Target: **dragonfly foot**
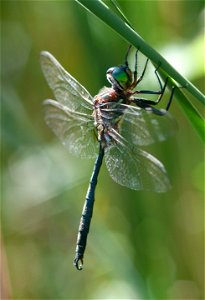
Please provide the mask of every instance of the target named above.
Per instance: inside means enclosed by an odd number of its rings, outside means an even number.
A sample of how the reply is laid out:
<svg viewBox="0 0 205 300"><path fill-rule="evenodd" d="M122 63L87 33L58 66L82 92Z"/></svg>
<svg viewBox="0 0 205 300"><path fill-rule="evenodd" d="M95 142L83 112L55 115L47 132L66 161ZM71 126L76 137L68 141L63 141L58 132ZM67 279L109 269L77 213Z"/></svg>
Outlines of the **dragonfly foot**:
<svg viewBox="0 0 205 300"><path fill-rule="evenodd" d="M74 265L77 269L78 270L82 270L83 268L83 258L75 258L73 263Z"/></svg>

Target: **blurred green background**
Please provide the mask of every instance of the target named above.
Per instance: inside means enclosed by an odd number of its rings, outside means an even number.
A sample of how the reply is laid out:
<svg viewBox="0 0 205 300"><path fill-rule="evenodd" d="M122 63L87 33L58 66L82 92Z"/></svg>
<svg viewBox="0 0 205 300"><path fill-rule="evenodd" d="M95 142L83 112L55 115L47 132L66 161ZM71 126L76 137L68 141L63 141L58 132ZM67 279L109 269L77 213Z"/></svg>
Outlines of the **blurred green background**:
<svg viewBox="0 0 205 300"><path fill-rule="evenodd" d="M72 265L75 250L76 236L86 191L94 162L77 158L70 155L44 123L42 109L42 100L53 96L42 74L39 63L39 51L46 50L51 52L71 74L89 90L94 96L102 86L107 85L105 73L109 67L123 63L128 44L119 36L94 16L87 12L74 1L1 1L1 60L2 82L1 102L2 160L1 168L2 198L1 206L2 228L2 257L3 275L2 298L25 299L203 299L203 219L203 166L204 162L203 144L187 120L175 98L170 111L177 119L179 129L175 137L170 138L167 142L157 144L154 149L146 149L158 157L166 165L174 189L165 194L132 191L113 182L104 165L100 174L96 195L96 202L85 257L84 271L78 272ZM140 35L153 47L159 51L185 76L204 93L204 1L120 1L123 11ZM194 102L201 112L203 107Z"/></svg>

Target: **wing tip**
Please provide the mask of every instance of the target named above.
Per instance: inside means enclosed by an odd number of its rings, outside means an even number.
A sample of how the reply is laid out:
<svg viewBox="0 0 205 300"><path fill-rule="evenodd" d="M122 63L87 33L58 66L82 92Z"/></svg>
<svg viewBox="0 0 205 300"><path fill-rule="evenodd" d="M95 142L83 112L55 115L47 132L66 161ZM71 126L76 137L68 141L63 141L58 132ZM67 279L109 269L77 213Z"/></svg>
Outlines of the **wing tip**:
<svg viewBox="0 0 205 300"><path fill-rule="evenodd" d="M62 69L62 70L64 69L54 56L49 52L45 50L44 50L40 52L40 61L43 71L46 67L46 69L50 68L50 69L55 67L56 68ZM48 73L48 71L45 72Z"/></svg>
<svg viewBox="0 0 205 300"><path fill-rule="evenodd" d="M43 101L42 104L43 106L48 105L54 105L55 103L59 103L55 100L51 99L47 99Z"/></svg>
<svg viewBox="0 0 205 300"><path fill-rule="evenodd" d="M44 57L48 58L52 57L51 53L45 50L42 50L40 53L40 59L44 58Z"/></svg>

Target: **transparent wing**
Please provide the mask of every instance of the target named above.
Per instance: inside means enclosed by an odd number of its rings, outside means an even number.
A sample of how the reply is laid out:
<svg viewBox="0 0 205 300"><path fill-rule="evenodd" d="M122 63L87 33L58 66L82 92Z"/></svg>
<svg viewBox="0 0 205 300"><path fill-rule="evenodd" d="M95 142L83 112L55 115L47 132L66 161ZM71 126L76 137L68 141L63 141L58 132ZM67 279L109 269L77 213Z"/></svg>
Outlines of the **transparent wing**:
<svg viewBox="0 0 205 300"><path fill-rule="evenodd" d="M129 147L123 143L116 143L109 146L105 149L105 160L107 168L113 180L119 184L135 190L145 190L159 192L165 192L170 189L170 183L165 169L162 163L150 154L146 152L131 146Z"/></svg>
<svg viewBox="0 0 205 300"><path fill-rule="evenodd" d="M92 109L92 97L87 90L60 65L60 64L49 52L43 51L41 54L40 58L42 70L47 81L55 96L56 100L66 106L71 110L85 113L89 114Z"/></svg>
<svg viewBox="0 0 205 300"><path fill-rule="evenodd" d="M88 115L83 113L73 112L69 108L54 100L48 100L44 101L45 111L45 120L47 124L61 141L65 147L69 150L70 153L74 154L83 158L92 158L97 156L99 146L98 145L94 124L94 120L92 115Z"/></svg>
<svg viewBox="0 0 205 300"><path fill-rule="evenodd" d="M109 113L110 114L118 114L120 120L117 125L117 129L120 135L126 139L130 143L141 146L152 144L152 143L166 140L167 138L175 133L177 129L177 125L175 119L169 113L164 110L158 110L152 107L145 109L135 106L121 104L116 107L113 106L117 104L109 103L105 109L102 109L105 115Z"/></svg>

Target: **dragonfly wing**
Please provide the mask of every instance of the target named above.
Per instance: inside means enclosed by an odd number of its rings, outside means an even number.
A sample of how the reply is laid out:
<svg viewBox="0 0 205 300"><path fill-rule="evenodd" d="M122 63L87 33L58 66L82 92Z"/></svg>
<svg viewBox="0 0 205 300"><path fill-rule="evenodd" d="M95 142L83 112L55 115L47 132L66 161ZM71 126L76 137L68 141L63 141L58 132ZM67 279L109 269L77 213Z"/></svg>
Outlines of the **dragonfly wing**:
<svg viewBox="0 0 205 300"><path fill-rule="evenodd" d="M107 168L113 180L119 184L135 190L145 190L159 192L165 192L170 189L170 183L165 169L162 163L153 156L146 152L131 146L126 146L123 141L122 143L114 143L105 149L105 160Z"/></svg>
<svg viewBox="0 0 205 300"><path fill-rule="evenodd" d="M137 145L143 146L151 144L157 142L166 140L169 137L175 134L177 127L175 119L171 115L171 114L165 111L161 110L157 110L150 107L148 111L148 109L143 109L135 107L130 106L126 108L121 120L121 124L119 126L119 133L129 141Z"/></svg>
<svg viewBox="0 0 205 300"><path fill-rule="evenodd" d="M74 154L83 158L92 158L97 156L99 146L97 141L94 124L94 120L92 116L85 114L71 111L65 106L58 102L54 100L48 100L44 101L45 111L45 120L47 124L61 141L65 147L69 150L70 153Z"/></svg>
<svg viewBox="0 0 205 300"><path fill-rule="evenodd" d="M118 124L118 131L122 137L123 137L130 143L141 146L145 146L153 143L166 140L169 137L175 134L177 127L176 120L172 116L172 115L164 110L158 110L150 106L149 109L143 109L139 107L128 105L120 104L117 108L113 108L112 102L106 111L107 113L109 110L114 114L115 111L117 116L117 114L121 113L120 120Z"/></svg>
<svg viewBox="0 0 205 300"><path fill-rule="evenodd" d="M56 100L65 105L72 111L77 111L87 113L89 114L92 110L92 97L87 90L60 65L60 64L49 52L43 51L41 54L40 58L42 70L46 79L56 98Z"/></svg>

